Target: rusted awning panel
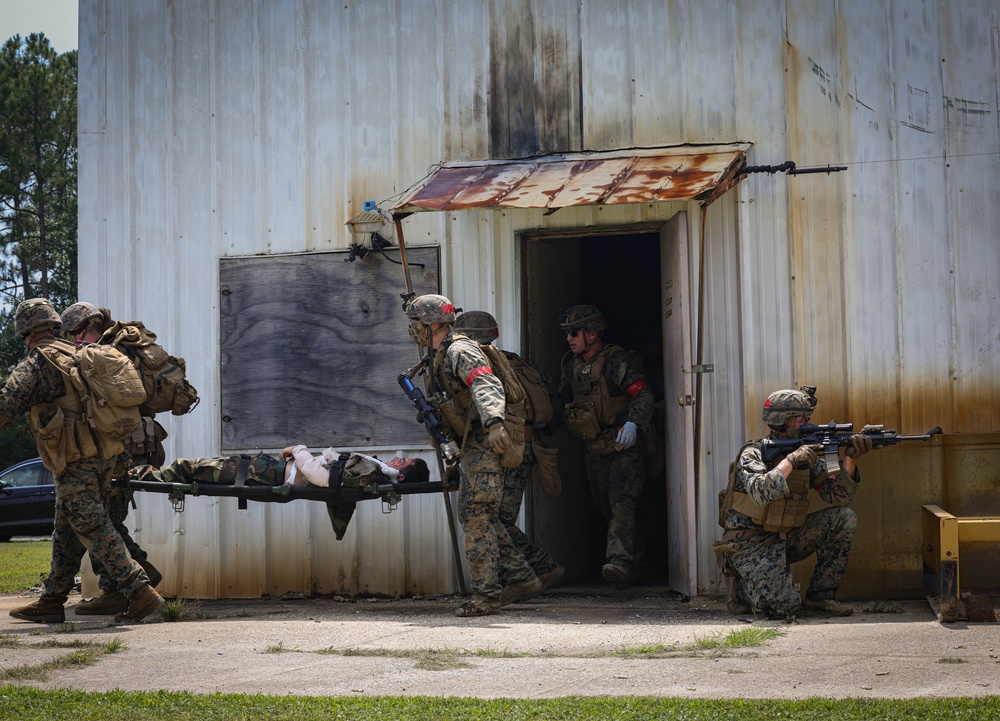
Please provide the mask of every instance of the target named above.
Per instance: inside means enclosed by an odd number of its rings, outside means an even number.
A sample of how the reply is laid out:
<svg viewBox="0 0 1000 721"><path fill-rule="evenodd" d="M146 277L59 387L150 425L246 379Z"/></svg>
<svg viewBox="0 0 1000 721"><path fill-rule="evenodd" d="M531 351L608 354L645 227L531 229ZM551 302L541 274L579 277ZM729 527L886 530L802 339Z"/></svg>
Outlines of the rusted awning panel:
<svg viewBox="0 0 1000 721"><path fill-rule="evenodd" d="M628 204L696 199L709 196L718 186L730 183L745 163L745 153L751 144L733 143L721 145L686 145L589 153L558 154L522 159L437 164L426 177L406 191L389 209L396 220L418 211L484 208L528 208L549 209L600 204Z"/></svg>

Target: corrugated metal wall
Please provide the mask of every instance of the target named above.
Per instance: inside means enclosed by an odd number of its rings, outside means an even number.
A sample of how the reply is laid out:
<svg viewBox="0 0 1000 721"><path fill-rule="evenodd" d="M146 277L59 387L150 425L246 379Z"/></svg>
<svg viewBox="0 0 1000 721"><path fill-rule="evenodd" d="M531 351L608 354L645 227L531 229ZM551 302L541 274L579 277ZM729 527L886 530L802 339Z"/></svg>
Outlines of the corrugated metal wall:
<svg viewBox="0 0 1000 721"><path fill-rule="evenodd" d="M386 200L423 176L431 162L692 142L752 141L750 163L844 164L849 171L831 175L754 175L711 207L706 224L704 288L699 290L700 213L690 205L692 292L705 292L704 359L716 367L703 381L698 533L699 587L714 590L715 496L739 442L762 431L757 408L770 389L806 383L821 387L817 418L880 423L911 434L939 424L952 434L998 433L1000 135L997 104L1000 1L938 2L754 2L498 0L494 2L362 0L344 5L302 0L176 0L170 3L80 0L80 295L144 322L181 356L205 400L192 416L167 421L169 455L209 455L219 451L217 267L220 256L342 249L352 240L344 225L367 199ZM238 510L227 502L190 501L183 517L174 516L163 499L144 497L137 518L141 540L167 569L166 592L188 595L255 595L291 590L417 592L455 587L441 499L410 499L388 520L369 502L342 543L333 542L324 513L308 504ZM932 451L886 451L862 461L866 479L857 506L862 525L846 590L855 594L910 594L919 587L919 504L947 500L953 513L997 512L998 437L978 435L971 445L954 438ZM414 215L404 223L408 244L441 244L444 290L465 305L495 312L504 338L520 338L517 230L667 220L680 206L630 208ZM306 554L309 564L280 563Z"/></svg>

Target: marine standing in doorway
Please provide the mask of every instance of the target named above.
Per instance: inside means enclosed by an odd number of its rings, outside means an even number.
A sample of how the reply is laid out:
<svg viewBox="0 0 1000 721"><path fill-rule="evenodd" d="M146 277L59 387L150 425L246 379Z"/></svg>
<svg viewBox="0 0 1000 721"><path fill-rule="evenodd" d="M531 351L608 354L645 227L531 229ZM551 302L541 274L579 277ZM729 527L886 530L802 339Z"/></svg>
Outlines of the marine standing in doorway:
<svg viewBox="0 0 1000 721"><path fill-rule="evenodd" d="M593 305L572 306L558 320L571 349L562 360L562 372L556 404L570 433L584 441L586 470L592 498L608 523L605 563L602 568L602 577L619 589L628 586L637 560L637 540L635 528L636 501L643 489L645 477L645 453L644 434L648 432L655 401L644 375L641 360L636 354L602 340L606 325L602 312Z"/></svg>

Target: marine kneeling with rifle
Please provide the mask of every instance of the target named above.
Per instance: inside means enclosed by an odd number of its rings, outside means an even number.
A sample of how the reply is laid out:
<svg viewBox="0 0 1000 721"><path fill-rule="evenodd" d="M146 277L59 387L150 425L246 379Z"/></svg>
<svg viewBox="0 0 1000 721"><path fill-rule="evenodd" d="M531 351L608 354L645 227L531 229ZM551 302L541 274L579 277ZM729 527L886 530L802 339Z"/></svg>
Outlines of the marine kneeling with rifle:
<svg viewBox="0 0 1000 721"><path fill-rule="evenodd" d="M857 523L855 512L848 507L854 499L861 478L855 460L873 448L873 437L864 433L852 434L843 439L847 451L841 465L836 453L823 457L821 444L798 441L816 404L815 387L804 386L801 390L780 390L768 395L761 417L771 430L768 438L745 443L731 467L728 490L720 496L720 523L724 528L723 542L716 546L728 585L727 608L733 613L757 612L778 618L790 616L805 608L839 616L851 615L853 608L835 600L845 574ZM791 565L816 554L816 566L804 599L795 588ZM808 513L810 487L831 507Z"/></svg>

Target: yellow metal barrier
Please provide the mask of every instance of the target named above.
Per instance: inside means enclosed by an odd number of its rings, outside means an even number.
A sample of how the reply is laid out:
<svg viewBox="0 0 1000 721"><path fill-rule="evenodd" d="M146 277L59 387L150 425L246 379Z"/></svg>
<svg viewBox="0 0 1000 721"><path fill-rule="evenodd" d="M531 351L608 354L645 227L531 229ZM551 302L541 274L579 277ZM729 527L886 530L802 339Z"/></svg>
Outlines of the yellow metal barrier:
<svg viewBox="0 0 1000 721"><path fill-rule="evenodd" d="M969 548L1000 543L1000 517L956 517L933 505L924 505L922 517L924 578L925 593L940 622L951 622L959 620L986 621L1000 621L1000 598L991 595L979 596L974 602L969 593L963 594L961 590L960 563L960 551L962 547Z"/></svg>

